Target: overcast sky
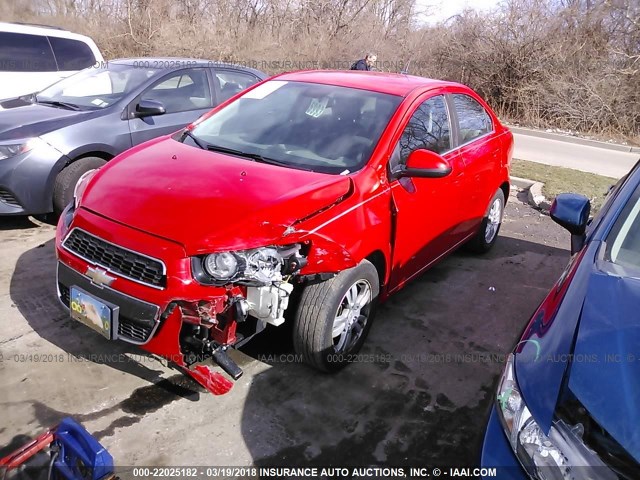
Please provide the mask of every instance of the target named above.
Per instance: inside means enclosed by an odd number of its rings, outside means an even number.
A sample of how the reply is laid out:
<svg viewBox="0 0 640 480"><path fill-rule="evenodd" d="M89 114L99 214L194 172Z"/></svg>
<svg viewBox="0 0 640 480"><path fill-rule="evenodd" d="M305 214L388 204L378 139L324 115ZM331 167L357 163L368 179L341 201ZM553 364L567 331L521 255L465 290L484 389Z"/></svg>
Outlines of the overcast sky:
<svg viewBox="0 0 640 480"><path fill-rule="evenodd" d="M444 20L464 10L466 7L481 10L486 10L495 7L499 2L499 0L417 0L416 3L418 10L423 10L429 15L424 17L425 21L432 23Z"/></svg>

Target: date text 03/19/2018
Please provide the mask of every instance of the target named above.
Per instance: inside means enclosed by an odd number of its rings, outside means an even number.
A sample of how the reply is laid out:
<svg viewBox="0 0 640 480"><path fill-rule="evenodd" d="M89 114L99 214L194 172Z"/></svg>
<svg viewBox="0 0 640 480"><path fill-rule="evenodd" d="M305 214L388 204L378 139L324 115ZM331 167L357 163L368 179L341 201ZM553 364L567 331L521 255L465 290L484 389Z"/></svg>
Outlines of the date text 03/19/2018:
<svg viewBox="0 0 640 480"><path fill-rule="evenodd" d="M497 468L470 468L464 467L458 468L452 467L447 469L424 467L269 467L135 467L129 471L133 477L152 478L166 478L177 477L182 478L213 479L234 477L239 478L271 477L278 478L286 477L309 478L342 478L346 477L373 478L385 477L390 478L435 478L442 477L453 478L476 477L497 477Z"/></svg>

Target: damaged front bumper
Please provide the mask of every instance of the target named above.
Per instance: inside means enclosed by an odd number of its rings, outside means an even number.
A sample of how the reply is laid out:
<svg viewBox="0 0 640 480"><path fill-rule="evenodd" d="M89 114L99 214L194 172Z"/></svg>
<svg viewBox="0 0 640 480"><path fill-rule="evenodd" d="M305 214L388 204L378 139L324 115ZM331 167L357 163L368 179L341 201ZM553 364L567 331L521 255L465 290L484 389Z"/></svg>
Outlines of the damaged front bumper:
<svg viewBox="0 0 640 480"><path fill-rule="evenodd" d="M256 286L232 284L222 286L204 285L193 278L189 259L179 245L114 223L87 212L75 216L72 229L62 216L56 237L58 298L77 320L87 323L87 308L105 312L102 320L98 317L99 328L89 325L110 339L132 343L182 369L214 394L226 393L233 383L208 367L212 359L235 381L243 372L227 353L227 348L240 346L265 328L267 324L282 325L294 286L286 281Z"/></svg>
<svg viewBox="0 0 640 480"><path fill-rule="evenodd" d="M231 382L209 368L207 363L210 358L236 381L243 372L227 353L227 348L240 346L265 328L267 323L278 325L282 324L293 285L285 283L278 286L216 288L216 294L199 301L171 300L163 310L159 306L130 296L112 288L96 284L90 278L59 261L57 269L57 285L58 297L65 308L70 309L72 289L80 291L117 310L117 316L113 315L107 336L110 340L119 340L138 345L148 352L162 357L183 370L214 394L226 393L231 387ZM239 325L244 333L239 333Z"/></svg>

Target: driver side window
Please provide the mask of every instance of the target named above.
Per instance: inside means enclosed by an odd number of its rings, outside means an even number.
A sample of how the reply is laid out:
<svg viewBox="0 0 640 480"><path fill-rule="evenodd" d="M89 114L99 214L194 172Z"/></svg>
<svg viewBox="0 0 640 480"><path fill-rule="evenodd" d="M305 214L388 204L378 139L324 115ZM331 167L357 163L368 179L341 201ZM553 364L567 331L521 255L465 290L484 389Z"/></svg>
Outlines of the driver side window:
<svg viewBox="0 0 640 480"><path fill-rule="evenodd" d="M451 138L449 118L444 96L439 95L430 98L421 104L413 114L391 156L390 163L391 170L405 164L410 153L418 149L426 149L441 154L451 149Z"/></svg>

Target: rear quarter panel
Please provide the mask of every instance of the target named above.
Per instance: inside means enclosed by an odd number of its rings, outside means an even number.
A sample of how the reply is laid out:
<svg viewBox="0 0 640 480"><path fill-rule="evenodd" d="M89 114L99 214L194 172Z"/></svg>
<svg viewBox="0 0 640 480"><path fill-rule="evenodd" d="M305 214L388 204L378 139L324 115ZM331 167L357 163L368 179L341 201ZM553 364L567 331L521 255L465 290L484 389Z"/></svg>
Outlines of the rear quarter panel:
<svg viewBox="0 0 640 480"><path fill-rule="evenodd" d="M513 135L501 122L489 105L475 92L469 88L457 87L447 93L459 93L468 95L475 99L485 110L491 118L493 125L493 133L487 135L465 145L459 147L467 166L467 182L470 190L467 199L466 214L469 221L477 221L482 219L486 213L490 202L496 191L504 185L509 185L509 168L513 147Z"/></svg>

